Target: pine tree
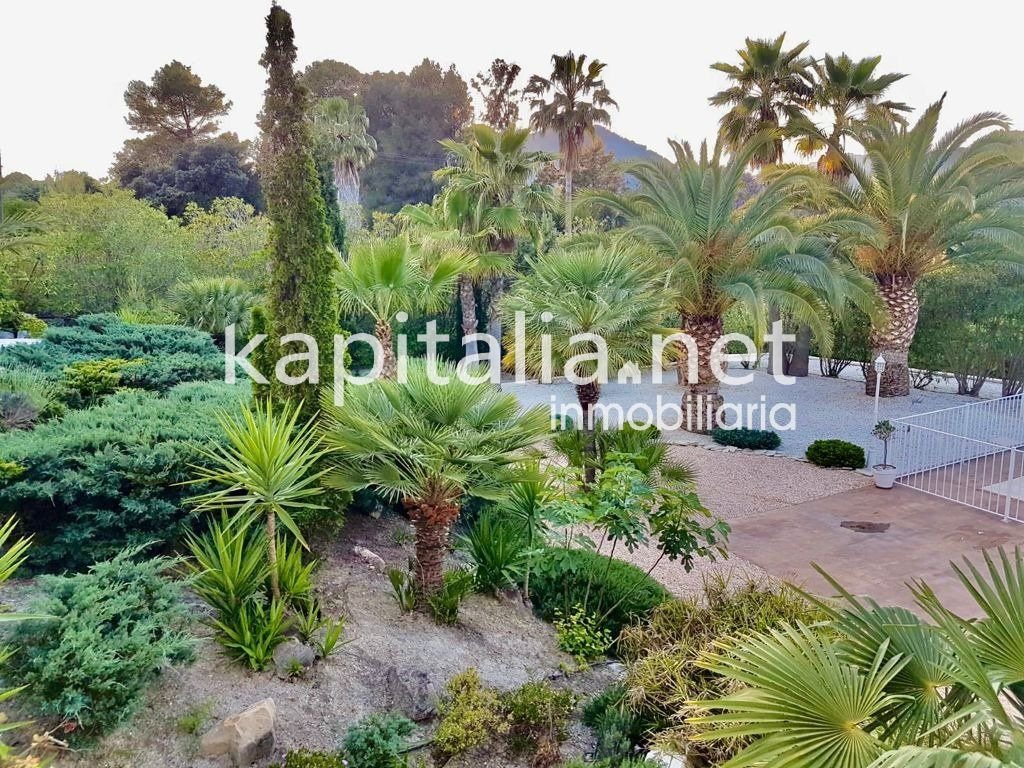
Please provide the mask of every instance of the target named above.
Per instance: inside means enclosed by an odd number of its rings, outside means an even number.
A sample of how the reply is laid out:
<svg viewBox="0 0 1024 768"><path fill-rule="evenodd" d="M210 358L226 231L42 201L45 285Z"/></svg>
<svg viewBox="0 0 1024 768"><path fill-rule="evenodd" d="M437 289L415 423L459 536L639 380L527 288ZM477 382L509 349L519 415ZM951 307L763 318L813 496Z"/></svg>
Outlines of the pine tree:
<svg viewBox="0 0 1024 768"><path fill-rule="evenodd" d="M338 312L334 284L337 258L332 249L325 206L312 153L312 142L307 116L309 95L293 69L296 55L291 17L284 9L274 3L267 18L267 46L260 63L268 72L264 107L259 119L261 130L261 176L267 211L272 224L270 243L271 267L269 298L272 338L264 343L277 345L281 337L290 333L306 333L316 339L319 348L320 382L332 381L333 337L337 329ZM309 381L295 386L284 385L275 378L271 381L274 398L303 399L305 415L311 415L317 408L317 385ZM306 352L303 344L293 342L280 348L281 354ZM301 361L289 365L288 374L301 376L307 365Z"/></svg>

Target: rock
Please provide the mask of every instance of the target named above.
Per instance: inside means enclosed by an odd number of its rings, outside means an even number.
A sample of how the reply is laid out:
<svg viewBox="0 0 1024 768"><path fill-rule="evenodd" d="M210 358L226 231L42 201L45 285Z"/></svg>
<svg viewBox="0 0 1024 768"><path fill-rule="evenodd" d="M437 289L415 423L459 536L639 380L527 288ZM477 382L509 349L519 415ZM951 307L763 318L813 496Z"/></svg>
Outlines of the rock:
<svg viewBox="0 0 1024 768"><path fill-rule="evenodd" d="M607 666L608 671L618 680L623 680L626 676L628 671L626 666L619 662L610 662Z"/></svg>
<svg viewBox="0 0 1024 768"><path fill-rule="evenodd" d="M303 672L314 664L318 655L315 649L304 644L295 638L290 638L275 649L273 656L276 672L279 677L285 679L292 677L298 672Z"/></svg>
<svg viewBox="0 0 1024 768"><path fill-rule="evenodd" d="M366 563L370 567L382 572L386 570L386 563L379 555L361 546L355 546L352 551Z"/></svg>
<svg viewBox="0 0 1024 768"><path fill-rule="evenodd" d="M421 670L400 669L394 666L387 668L385 676L385 684L392 709L401 713L414 722L419 722L433 717L436 713L436 699L430 677L427 673Z"/></svg>
<svg viewBox="0 0 1024 768"><path fill-rule="evenodd" d="M689 763L685 757L666 753L658 750L650 750L646 756L647 760L665 768L689 768Z"/></svg>
<svg viewBox="0 0 1024 768"><path fill-rule="evenodd" d="M202 737L199 750L202 757L213 758L225 755L229 757L233 765L239 767L248 766L257 761L272 756L275 744L275 731L276 707L273 699L267 698L247 709L227 718L215 726Z"/></svg>

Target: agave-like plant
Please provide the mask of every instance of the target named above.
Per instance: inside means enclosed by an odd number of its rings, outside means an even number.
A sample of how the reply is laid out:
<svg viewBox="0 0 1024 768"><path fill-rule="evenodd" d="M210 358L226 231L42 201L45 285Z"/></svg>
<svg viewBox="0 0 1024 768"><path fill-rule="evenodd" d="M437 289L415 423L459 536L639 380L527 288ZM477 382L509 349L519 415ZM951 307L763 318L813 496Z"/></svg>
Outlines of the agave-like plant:
<svg viewBox="0 0 1024 768"><path fill-rule="evenodd" d="M277 557L277 522L281 523L303 546L308 548L295 518L297 514L323 508L315 500L322 492L319 480L326 470L315 468L326 452L315 429L314 419L300 425L298 421L302 406L289 403L274 404L269 401L242 406L239 415L218 414L218 420L227 442L200 451L207 460L207 466L195 466L195 476L189 483L210 483L219 487L190 499L198 509L213 509L231 512L243 520L262 519L266 530L267 552L272 595L276 602L281 598Z"/></svg>
<svg viewBox="0 0 1024 768"><path fill-rule="evenodd" d="M967 560L952 566L960 582L978 605L979 620L962 618L946 607L927 584L918 580L911 587L923 619L907 609L878 606L874 601L857 598L819 569L844 599L840 607L808 595L831 619L825 626L788 626L722 642L718 652L704 656L701 665L738 683L737 694L697 705L712 713L690 720L706 729L698 738L708 740L739 736L752 738L750 745L726 764L730 768L771 765L786 768L1020 768L1024 763L1024 556L1020 549L984 553L981 568Z"/></svg>

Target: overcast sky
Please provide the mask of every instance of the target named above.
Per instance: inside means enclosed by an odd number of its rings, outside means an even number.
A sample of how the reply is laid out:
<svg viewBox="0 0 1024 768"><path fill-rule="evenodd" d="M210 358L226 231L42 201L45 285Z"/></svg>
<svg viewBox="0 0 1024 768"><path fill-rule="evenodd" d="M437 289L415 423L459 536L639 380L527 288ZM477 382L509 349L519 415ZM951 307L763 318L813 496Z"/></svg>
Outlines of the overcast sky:
<svg viewBox="0 0 1024 768"><path fill-rule="evenodd" d="M1020 86L1024 13L1019 2L921 3L893 0L817 5L739 1L692 4L680 2L518 0L514 3L365 1L282 0L294 19L300 66L320 58L339 58L363 71L407 70L425 57L456 66L467 80L497 56L520 63L525 73L548 72L549 54L571 48L607 62L606 80L620 107L611 124L615 131L664 153L666 136L694 141L714 135L718 115L705 100L723 85L723 76L708 69L713 61L733 59L745 36L763 37L788 31L788 41L810 40L813 54L846 52L855 57L882 54L882 69L910 74L892 90L893 97L921 107L948 91L945 125L981 110L999 109L1024 126L1024 88ZM4 173L17 170L39 177L55 170L79 169L103 176L129 131L124 122L123 92L130 79L149 79L158 67L176 57L225 92L235 105L221 127L254 138L265 76L259 65L267 4L252 0L101 1L3 0L0 4L0 46L4 71L0 92L0 145Z"/></svg>

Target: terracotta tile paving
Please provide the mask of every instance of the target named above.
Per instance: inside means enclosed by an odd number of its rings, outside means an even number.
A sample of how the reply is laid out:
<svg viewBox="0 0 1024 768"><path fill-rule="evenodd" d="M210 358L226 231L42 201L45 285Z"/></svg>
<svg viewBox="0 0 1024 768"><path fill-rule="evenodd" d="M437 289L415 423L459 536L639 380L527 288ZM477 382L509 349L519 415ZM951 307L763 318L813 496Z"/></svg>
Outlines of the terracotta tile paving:
<svg viewBox="0 0 1024 768"><path fill-rule="evenodd" d="M915 607L905 582L920 578L927 581L948 606L962 615L975 616L977 608L948 565L966 555L979 564L981 549L1024 544L1024 523L1004 523L1001 518L900 486L888 491L866 487L792 505L733 522L730 550L777 577L800 584L819 594L832 594L831 588L809 564L816 561L852 593L871 596L882 604ZM891 524L885 533L862 533L839 527L844 520Z"/></svg>

